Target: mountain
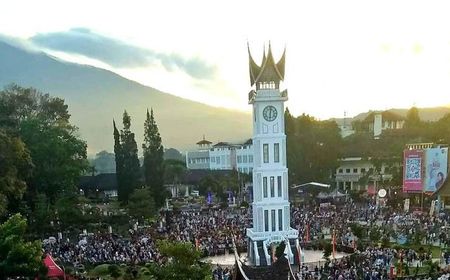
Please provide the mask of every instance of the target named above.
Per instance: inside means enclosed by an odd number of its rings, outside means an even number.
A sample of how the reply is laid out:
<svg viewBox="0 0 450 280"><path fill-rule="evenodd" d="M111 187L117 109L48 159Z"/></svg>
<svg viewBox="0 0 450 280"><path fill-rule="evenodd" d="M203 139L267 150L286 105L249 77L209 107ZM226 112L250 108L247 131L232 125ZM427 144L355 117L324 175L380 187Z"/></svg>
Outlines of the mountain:
<svg viewBox="0 0 450 280"><path fill-rule="evenodd" d="M132 129L135 133L137 142L140 148L143 138L143 126L147 108L153 108L155 116L165 147L174 147L181 150L192 149L204 134L207 139L213 142L220 141L244 141L250 137L252 121L250 114L211 106L177 97L143 85L120 76L110 71L90 66L66 62L50 56L42 52L30 52L0 41L0 89L13 82L25 87L34 87L53 96L64 98L69 107L72 122L79 127L81 137L88 142L88 154L93 154L102 150L113 151L113 135L112 120L115 118L120 130L122 114L126 108L132 119Z"/></svg>
<svg viewBox="0 0 450 280"><path fill-rule="evenodd" d="M419 112L419 116L422 121L436 121L445 116L445 115L450 113L450 106L443 106L439 107L418 108ZM329 119L336 121L338 125L342 126L343 125L351 125L351 122L355 120L362 120L366 118L372 111L361 113L353 117L345 118L335 118ZM407 113L409 109L392 108L386 111L392 112L406 118Z"/></svg>

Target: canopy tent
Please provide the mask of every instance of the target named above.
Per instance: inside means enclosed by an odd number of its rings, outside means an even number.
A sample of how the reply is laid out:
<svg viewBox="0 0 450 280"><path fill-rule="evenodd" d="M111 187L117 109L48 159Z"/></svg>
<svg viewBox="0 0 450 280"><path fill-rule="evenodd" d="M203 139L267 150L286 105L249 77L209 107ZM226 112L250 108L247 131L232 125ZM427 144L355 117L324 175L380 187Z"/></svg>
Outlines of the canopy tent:
<svg viewBox="0 0 450 280"><path fill-rule="evenodd" d="M327 199L331 198L333 199L338 198L342 198L348 196L348 194L344 194L338 191L338 189L336 189L329 193L322 192L317 195L317 198L320 199Z"/></svg>
<svg viewBox="0 0 450 280"><path fill-rule="evenodd" d="M47 254L44 260L44 265L46 266L48 270L47 277L50 278L57 278L62 277L64 280L65 278L65 274L63 270L57 265L51 256L52 255Z"/></svg>
<svg viewBox="0 0 450 280"><path fill-rule="evenodd" d="M296 189L295 188L312 187L318 187L325 188L329 188L330 186L329 184L325 184L316 182L311 182L302 184L298 185L295 185L290 188Z"/></svg>

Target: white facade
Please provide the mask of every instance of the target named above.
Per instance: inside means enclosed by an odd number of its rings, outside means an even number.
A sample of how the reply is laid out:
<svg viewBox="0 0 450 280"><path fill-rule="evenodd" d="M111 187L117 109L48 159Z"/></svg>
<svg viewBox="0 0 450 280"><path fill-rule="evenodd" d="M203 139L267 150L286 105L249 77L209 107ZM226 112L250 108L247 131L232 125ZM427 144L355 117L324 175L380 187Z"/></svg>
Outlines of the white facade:
<svg viewBox="0 0 450 280"><path fill-rule="evenodd" d="M382 114L380 113L378 113L374 115L374 123L373 130L374 138L379 138L382 132Z"/></svg>
<svg viewBox="0 0 450 280"><path fill-rule="evenodd" d="M203 145L196 151L190 151L186 153L186 163L188 169L198 169L221 170L231 170L235 169L242 173L250 174L253 170L253 146L251 140L244 143L234 144L223 142L218 143L212 146L210 145L206 147Z"/></svg>
<svg viewBox="0 0 450 280"><path fill-rule="evenodd" d="M335 179L338 187L343 190L351 190L356 191L367 190L369 184L375 186L381 182L392 179L392 175L388 173L388 168L386 165L382 165L379 174L375 174L374 169L374 165L370 161L370 159L358 157L349 157L340 159L339 166L336 170ZM360 185L360 179L366 175L370 174L369 178L367 183Z"/></svg>

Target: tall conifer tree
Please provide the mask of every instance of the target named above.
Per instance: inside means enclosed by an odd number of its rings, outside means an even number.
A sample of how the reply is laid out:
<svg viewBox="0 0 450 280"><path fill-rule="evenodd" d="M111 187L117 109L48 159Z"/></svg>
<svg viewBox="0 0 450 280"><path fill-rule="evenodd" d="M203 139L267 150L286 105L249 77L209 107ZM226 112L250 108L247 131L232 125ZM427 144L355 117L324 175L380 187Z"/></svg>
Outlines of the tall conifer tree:
<svg viewBox="0 0 450 280"><path fill-rule="evenodd" d="M123 179L123 156L121 143L120 138L120 134L117 128L114 120L113 119L113 123L114 133L113 131L114 139L114 149L116 165L116 175L118 187L118 197L119 201L123 201L125 190L125 185Z"/></svg>
<svg viewBox="0 0 450 280"><path fill-rule="evenodd" d="M147 112L147 117L144 126L144 144L142 145L144 158L144 173L146 186L150 186L155 200L155 202L158 207L163 205L165 197L164 184L164 158L163 160L164 150L158 128L153 115L153 111L151 108L151 113Z"/></svg>
<svg viewBox="0 0 450 280"><path fill-rule="evenodd" d="M124 203L127 203L129 196L140 184L141 174L137 146L134 133L131 132L131 119L127 112L124 110L123 119L123 125L124 127L120 134L120 141L118 141L118 132L116 127L114 131L115 144L116 160L116 165L118 184L118 200Z"/></svg>

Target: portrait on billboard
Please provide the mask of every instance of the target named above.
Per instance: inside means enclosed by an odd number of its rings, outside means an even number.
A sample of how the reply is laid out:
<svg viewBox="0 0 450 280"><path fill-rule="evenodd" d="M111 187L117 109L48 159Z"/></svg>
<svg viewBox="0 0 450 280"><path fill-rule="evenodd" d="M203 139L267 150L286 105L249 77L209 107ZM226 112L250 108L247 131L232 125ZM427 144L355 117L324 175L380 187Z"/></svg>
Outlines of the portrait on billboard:
<svg viewBox="0 0 450 280"><path fill-rule="evenodd" d="M425 165L425 169L424 191L427 192L434 192L438 190L443 184L447 176L447 168L448 152L448 148L431 148L426 150L425 157L426 162Z"/></svg>

